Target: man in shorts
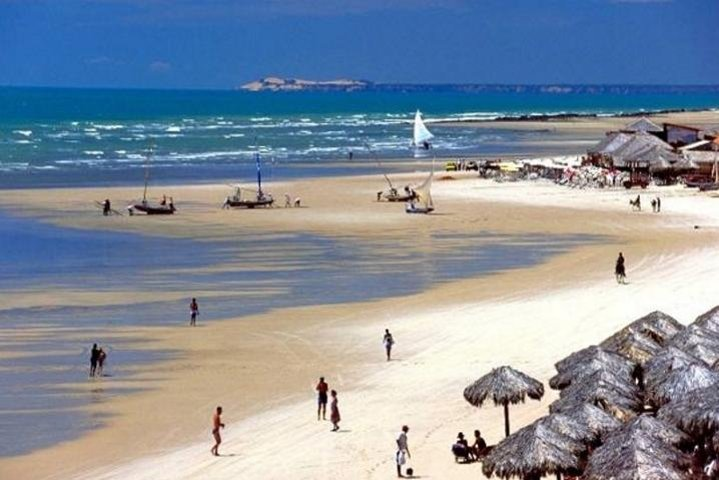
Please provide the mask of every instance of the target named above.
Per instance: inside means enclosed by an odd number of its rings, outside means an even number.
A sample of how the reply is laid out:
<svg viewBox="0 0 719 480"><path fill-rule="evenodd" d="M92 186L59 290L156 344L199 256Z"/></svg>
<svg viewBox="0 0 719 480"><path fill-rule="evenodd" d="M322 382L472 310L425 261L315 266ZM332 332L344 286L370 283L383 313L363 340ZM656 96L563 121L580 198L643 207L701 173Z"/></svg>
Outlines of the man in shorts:
<svg viewBox="0 0 719 480"><path fill-rule="evenodd" d="M316 390L318 394L318 403L317 416L318 422L320 419L320 414L322 420L326 420L326 408L328 401L328 392L329 388L327 383L325 381L324 377L320 377L319 381L316 387Z"/></svg>
<svg viewBox="0 0 719 480"><path fill-rule="evenodd" d="M218 449L222 441L220 433L220 429L225 427L225 424L221 422L221 417L223 410L221 406L218 406L212 420L213 425L212 434L215 440L215 444L211 450L212 455L219 456Z"/></svg>

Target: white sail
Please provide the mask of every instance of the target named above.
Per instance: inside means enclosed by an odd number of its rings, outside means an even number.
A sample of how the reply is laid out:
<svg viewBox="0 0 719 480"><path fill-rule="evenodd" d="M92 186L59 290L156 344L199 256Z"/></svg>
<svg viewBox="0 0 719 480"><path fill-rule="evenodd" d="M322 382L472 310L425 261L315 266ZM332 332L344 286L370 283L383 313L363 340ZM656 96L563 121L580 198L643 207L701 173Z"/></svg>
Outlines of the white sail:
<svg viewBox="0 0 719 480"><path fill-rule="evenodd" d="M415 146L421 146L425 142L427 142L435 136L428 130L423 121L421 114L419 110L417 110L414 121L413 144Z"/></svg>

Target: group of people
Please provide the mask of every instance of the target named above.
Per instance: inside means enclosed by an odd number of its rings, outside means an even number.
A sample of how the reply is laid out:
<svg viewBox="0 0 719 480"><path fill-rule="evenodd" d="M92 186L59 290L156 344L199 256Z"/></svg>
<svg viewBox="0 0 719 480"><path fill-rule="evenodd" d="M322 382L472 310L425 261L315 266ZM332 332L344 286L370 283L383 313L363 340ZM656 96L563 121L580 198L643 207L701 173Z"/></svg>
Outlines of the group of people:
<svg viewBox="0 0 719 480"><path fill-rule="evenodd" d="M659 196L657 196L651 200L652 211L655 213L660 213L661 211L661 200Z"/></svg>
<svg viewBox="0 0 719 480"><path fill-rule="evenodd" d="M658 195L650 201L652 208L653 213L661 213L661 199ZM638 194L634 200L630 200L630 205L633 211L641 211L641 195Z"/></svg>
<svg viewBox="0 0 719 480"><path fill-rule="evenodd" d="M326 420L326 412L328 400L328 392L332 399L330 405L330 420L333 425L332 432L336 432L339 431L339 423L341 418L338 406L338 398L336 390L330 390L328 385L324 377L320 377L317 385L315 389L318 395L317 421Z"/></svg>
<svg viewBox="0 0 719 480"><path fill-rule="evenodd" d="M457 439L452 446L452 452L457 460L461 459L467 462L477 461L484 457L488 452L488 447L479 430L474 430L474 442L471 446L462 431L457 434Z"/></svg>
<svg viewBox="0 0 719 480"><path fill-rule="evenodd" d="M106 352L100 347L98 347L97 343L94 343L91 349L90 354L90 377L103 376L104 363L105 363L107 356Z"/></svg>

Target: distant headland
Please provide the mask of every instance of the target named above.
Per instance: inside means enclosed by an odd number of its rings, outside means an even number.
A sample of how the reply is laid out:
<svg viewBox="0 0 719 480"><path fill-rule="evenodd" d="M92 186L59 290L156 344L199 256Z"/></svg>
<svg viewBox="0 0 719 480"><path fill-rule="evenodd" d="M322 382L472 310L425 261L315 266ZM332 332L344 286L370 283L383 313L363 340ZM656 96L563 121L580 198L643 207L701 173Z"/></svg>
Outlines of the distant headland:
<svg viewBox="0 0 719 480"><path fill-rule="evenodd" d="M474 84L470 83L440 84L376 83L368 80L340 79L322 81L294 78L266 77L241 85L238 89L243 91L260 92L265 91L278 92L325 91L350 92L359 91L408 92L459 92L470 93L474 92L517 93L572 94L615 94L620 95L642 93L690 93L694 92L719 93L719 85L588 85L550 84L542 85L530 84L526 85L516 84Z"/></svg>

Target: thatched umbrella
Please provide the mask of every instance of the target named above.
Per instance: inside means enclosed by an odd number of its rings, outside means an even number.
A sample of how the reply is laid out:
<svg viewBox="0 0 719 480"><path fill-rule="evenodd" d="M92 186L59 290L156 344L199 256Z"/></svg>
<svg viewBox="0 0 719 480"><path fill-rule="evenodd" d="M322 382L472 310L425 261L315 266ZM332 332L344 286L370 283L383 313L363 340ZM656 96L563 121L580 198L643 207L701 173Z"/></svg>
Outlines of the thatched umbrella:
<svg viewBox="0 0 719 480"><path fill-rule="evenodd" d="M699 326L719 335L719 306L717 306L699 316L694 320L693 325Z"/></svg>
<svg viewBox="0 0 719 480"><path fill-rule="evenodd" d="M710 365L719 360L719 336L715 334L711 331L698 325L692 324L687 327L670 341L670 345L677 347L677 348L698 358Z"/></svg>
<svg viewBox="0 0 719 480"><path fill-rule="evenodd" d="M628 440L633 437L643 436L672 447L683 448L691 444L693 440L688 435L673 425L655 417L647 415L641 415L624 424L620 429L614 431L606 437L604 444L614 442L621 443Z"/></svg>
<svg viewBox="0 0 719 480"><path fill-rule="evenodd" d="M609 414L600 408L588 403L584 403L562 410L561 415L567 416L572 418L592 432L595 439L601 438L606 434L621 427L622 423L615 417Z"/></svg>
<svg viewBox="0 0 719 480"><path fill-rule="evenodd" d="M487 477L494 475L502 478L517 477L528 479L536 479L549 474L559 474L580 469L579 456L584 452L586 447L581 443L551 428L540 420L517 431L496 445L483 461L482 470Z"/></svg>
<svg viewBox="0 0 719 480"><path fill-rule="evenodd" d="M569 409L577 407L584 403L589 403L605 410L621 420L631 418L643 409L643 403L640 390L634 383L621 382L611 373L604 371L597 371L578 382L572 384L560 393L560 398L550 405L549 409L551 413L563 412Z"/></svg>
<svg viewBox="0 0 719 480"><path fill-rule="evenodd" d="M703 361L692 355L670 345L664 348L646 363L643 368L644 372L644 383L646 388L650 389L654 386L660 384L671 371L694 364L706 365Z"/></svg>
<svg viewBox="0 0 719 480"><path fill-rule="evenodd" d="M707 388L696 390L685 398L674 400L659 409L658 418L678 427L682 430L700 438L710 436L719 430L719 390L715 385Z"/></svg>
<svg viewBox="0 0 719 480"><path fill-rule="evenodd" d="M493 370L465 388L463 397L474 406L481 407L485 400L490 399L496 404L504 406L505 428L505 435L509 436L510 427L509 422L509 405L524 402L527 396L536 400L540 400L544 394L544 387L541 382L527 375L508 366L502 366Z"/></svg>
<svg viewBox="0 0 719 480"><path fill-rule="evenodd" d="M663 345L659 343L653 338L637 329L627 327L601 342L600 347L619 354L641 365L642 365L657 353L661 349Z"/></svg>
<svg viewBox="0 0 719 480"><path fill-rule="evenodd" d="M549 380L550 387L554 389L562 389L574 382L592 374L596 371L601 370L605 370L612 373L621 379L630 382L635 374L637 366L635 363L619 354L611 352L596 346L591 346L582 350L573 353L555 364L555 367L559 373Z"/></svg>
<svg viewBox="0 0 719 480"><path fill-rule="evenodd" d="M644 479L685 480L689 478L687 469L691 462L690 458L676 449L661 443L650 437L639 434L634 436L624 437L621 441L607 442L592 453L582 478L586 480L629 480Z"/></svg>
<svg viewBox="0 0 719 480"><path fill-rule="evenodd" d="M693 391L719 384L719 373L712 370L707 366L700 364L691 364L671 371L658 383L653 383L647 387L647 399L654 405L659 407L671 401L687 397Z"/></svg>

